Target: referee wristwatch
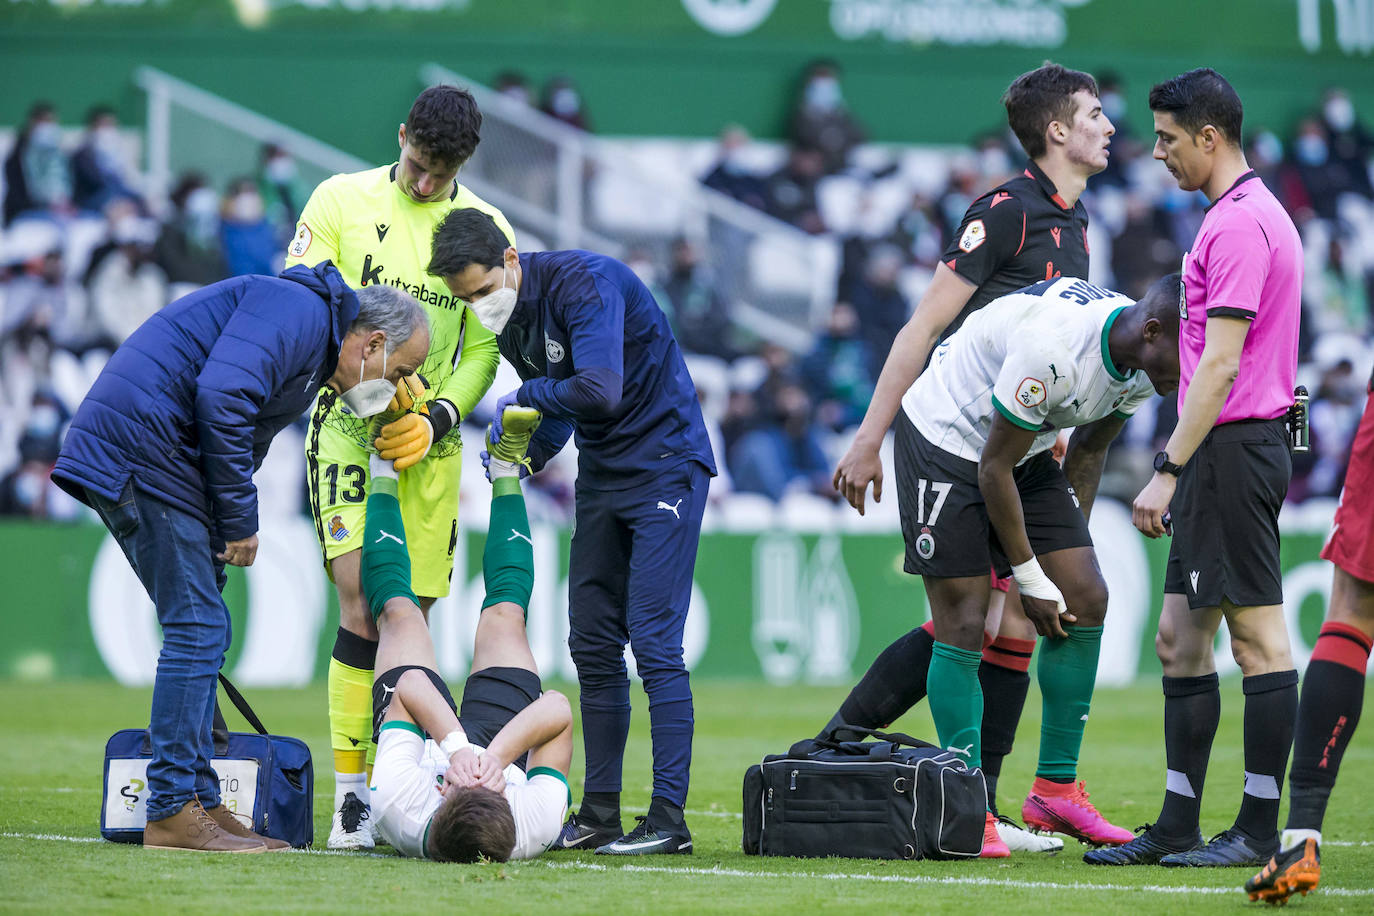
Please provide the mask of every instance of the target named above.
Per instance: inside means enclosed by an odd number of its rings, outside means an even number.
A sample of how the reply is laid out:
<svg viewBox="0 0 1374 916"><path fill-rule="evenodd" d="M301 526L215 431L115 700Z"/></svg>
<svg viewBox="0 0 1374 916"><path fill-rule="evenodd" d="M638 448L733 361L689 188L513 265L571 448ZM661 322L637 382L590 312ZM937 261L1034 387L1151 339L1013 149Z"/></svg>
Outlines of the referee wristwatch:
<svg viewBox="0 0 1374 916"><path fill-rule="evenodd" d="M1170 461L1167 451L1161 450L1155 456L1153 462L1153 467L1156 472L1168 474L1178 478L1183 470L1183 465L1176 464Z"/></svg>

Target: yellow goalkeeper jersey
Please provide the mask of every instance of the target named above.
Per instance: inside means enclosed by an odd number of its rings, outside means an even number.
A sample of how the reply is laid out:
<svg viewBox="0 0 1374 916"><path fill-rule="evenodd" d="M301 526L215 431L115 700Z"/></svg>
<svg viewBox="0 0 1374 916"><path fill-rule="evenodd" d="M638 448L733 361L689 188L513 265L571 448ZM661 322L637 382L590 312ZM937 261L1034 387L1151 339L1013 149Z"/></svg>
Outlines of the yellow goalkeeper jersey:
<svg viewBox="0 0 1374 916"><path fill-rule="evenodd" d="M421 204L408 197L395 182L396 164L354 173L333 175L318 186L308 200L287 251L286 265L313 265L331 259L348 283L356 288L385 282L411 293L424 307L430 320L432 340L429 354L420 369L430 388L429 399L445 398L455 405L461 416L468 416L492 383L500 359L495 337L471 315L463 302L453 297L441 280L426 274L434 228L452 209L475 208L490 214L514 245L514 232L501 212L456 182L450 198Z"/></svg>

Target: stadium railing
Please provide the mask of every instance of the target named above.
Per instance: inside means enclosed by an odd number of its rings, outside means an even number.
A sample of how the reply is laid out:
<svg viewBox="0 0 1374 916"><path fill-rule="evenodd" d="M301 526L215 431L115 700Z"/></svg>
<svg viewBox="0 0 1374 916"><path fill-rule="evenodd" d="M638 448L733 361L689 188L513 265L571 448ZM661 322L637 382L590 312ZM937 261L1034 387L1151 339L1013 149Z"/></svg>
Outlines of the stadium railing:
<svg viewBox="0 0 1374 916"><path fill-rule="evenodd" d="M840 259L839 244L833 237L815 236L700 184L699 176L684 170L652 169L594 135L572 127L447 68L431 63L419 69L422 83L459 85L473 93L483 113L482 141L464 174L475 189L479 177L485 186L500 188L503 195L491 201L516 216L526 207L552 214L552 234L545 240L559 247L592 247L626 258L641 253L660 266L666 265L672 240L686 236L702 250L704 262L735 323L760 337L800 351L807 349L832 308ZM509 197L516 196L525 207L511 206Z"/></svg>

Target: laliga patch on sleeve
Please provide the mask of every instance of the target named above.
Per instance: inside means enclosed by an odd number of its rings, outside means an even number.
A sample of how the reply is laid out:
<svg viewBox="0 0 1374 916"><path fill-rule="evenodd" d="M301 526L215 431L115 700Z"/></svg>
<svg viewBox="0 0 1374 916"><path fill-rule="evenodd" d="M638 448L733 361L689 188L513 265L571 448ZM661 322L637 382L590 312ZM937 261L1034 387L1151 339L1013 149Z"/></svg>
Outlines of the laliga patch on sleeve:
<svg viewBox="0 0 1374 916"><path fill-rule="evenodd" d="M968 253L973 251L986 241L986 229L982 220L978 219L970 222L965 228L961 236L958 247L963 251Z"/></svg>
<svg viewBox="0 0 1374 916"><path fill-rule="evenodd" d="M1036 378L1028 377L1022 380L1016 391L1016 398L1027 408L1034 407L1044 402L1046 398L1046 388L1044 382Z"/></svg>
<svg viewBox="0 0 1374 916"><path fill-rule="evenodd" d="M304 256L313 241L313 236L308 226L305 222L301 222L291 244L288 249L289 256L298 258Z"/></svg>

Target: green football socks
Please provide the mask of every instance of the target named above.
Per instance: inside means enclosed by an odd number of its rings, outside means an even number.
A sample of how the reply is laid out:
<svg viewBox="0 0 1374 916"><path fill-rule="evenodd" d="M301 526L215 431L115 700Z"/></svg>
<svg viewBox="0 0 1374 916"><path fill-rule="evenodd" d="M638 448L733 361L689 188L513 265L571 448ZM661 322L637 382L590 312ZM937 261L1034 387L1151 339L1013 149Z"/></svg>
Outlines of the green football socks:
<svg viewBox="0 0 1374 916"><path fill-rule="evenodd" d="M933 644L933 652L927 678L928 701L941 746L959 755L969 768L981 767L981 731L983 700L978 674L982 652L962 649L937 641Z"/></svg>
<svg viewBox="0 0 1374 916"><path fill-rule="evenodd" d="M398 500L396 478L374 474L370 481L361 565L361 583L374 620L380 616L388 599L405 596L419 606L411 586L411 564L405 540L405 532Z"/></svg>
<svg viewBox="0 0 1374 916"><path fill-rule="evenodd" d="M1039 759L1036 776L1047 779L1070 780L1076 776L1079 751L1088 718L1100 651L1103 627L1065 626L1066 639L1041 639L1037 664L1037 677L1043 700L1043 711Z"/></svg>
<svg viewBox="0 0 1374 916"><path fill-rule="evenodd" d="M486 594L482 607L486 608L504 602L511 602L520 606L527 614L533 585L533 548L526 508L518 476L501 476L494 479L488 533L483 555L483 569Z"/></svg>

